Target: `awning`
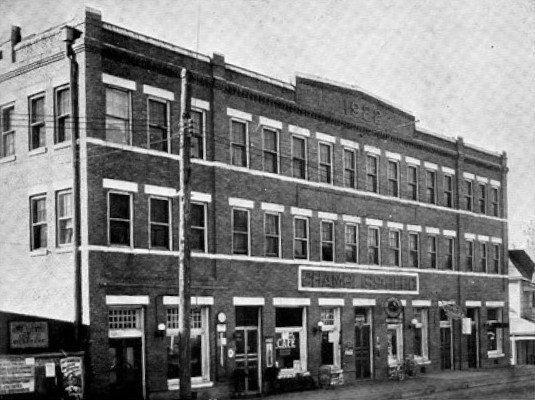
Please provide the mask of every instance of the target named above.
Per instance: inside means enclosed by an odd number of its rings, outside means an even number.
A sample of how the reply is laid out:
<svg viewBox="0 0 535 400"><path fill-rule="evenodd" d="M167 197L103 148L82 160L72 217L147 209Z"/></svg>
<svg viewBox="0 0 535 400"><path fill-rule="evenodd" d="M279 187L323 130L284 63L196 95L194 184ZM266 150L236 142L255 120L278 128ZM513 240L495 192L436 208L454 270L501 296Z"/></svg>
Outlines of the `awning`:
<svg viewBox="0 0 535 400"><path fill-rule="evenodd" d="M510 326L510 335L514 335L516 336L520 335L525 336L533 336L535 340L535 322L522 318L511 316L509 320Z"/></svg>

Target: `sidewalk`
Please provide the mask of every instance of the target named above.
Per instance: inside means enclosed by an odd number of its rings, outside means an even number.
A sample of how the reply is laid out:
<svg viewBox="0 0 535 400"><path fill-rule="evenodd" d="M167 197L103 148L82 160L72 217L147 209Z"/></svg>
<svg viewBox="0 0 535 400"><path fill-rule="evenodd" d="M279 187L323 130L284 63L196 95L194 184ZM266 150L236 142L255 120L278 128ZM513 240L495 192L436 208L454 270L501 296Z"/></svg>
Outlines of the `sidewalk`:
<svg viewBox="0 0 535 400"><path fill-rule="evenodd" d="M300 399L313 400L381 400L417 398L443 392L448 392L463 389L494 385L507 385L522 382L535 380L535 366L523 366L478 370L451 371L429 374L422 374L415 378L408 378L403 381L389 380L385 381L371 381L357 382L327 389L319 389L311 391L297 392L265 396L269 400L296 400Z"/></svg>

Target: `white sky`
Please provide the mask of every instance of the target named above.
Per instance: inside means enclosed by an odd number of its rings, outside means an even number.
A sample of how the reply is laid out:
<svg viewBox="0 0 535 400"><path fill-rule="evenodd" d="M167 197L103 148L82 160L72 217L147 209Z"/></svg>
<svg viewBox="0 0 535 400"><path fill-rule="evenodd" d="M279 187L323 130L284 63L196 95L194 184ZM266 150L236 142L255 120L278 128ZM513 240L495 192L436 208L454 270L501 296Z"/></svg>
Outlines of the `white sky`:
<svg viewBox="0 0 535 400"><path fill-rule="evenodd" d="M421 127L450 136L462 136L466 142L491 150L507 152L509 169L508 182L510 234L510 247L522 247L526 239L521 231L527 222L535 220L535 0L464 0L460 1L412 0L188 0L93 0L86 3L101 10L104 20L208 55L217 52L224 53L227 62L293 83L297 71L359 86L412 111ZM0 0L0 32L2 39L7 38L11 24L21 25L24 36L70 19L83 1L79 0Z"/></svg>

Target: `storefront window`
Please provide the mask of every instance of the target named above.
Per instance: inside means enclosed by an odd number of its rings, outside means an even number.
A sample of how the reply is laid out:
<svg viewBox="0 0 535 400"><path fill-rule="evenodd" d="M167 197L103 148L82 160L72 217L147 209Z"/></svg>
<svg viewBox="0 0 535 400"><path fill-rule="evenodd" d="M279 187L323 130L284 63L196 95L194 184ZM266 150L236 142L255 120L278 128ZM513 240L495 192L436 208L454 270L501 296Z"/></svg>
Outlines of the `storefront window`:
<svg viewBox="0 0 535 400"><path fill-rule="evenodd" d="M307 371L306 358L306 332L304 323L305 321L305 308L276 308L276 315L275 350L276 364L281 370L281 375L292 375L298 372Z"/></svg>
<svg viewBox="0 0 535 400"><path fill-rule="evenodd" d="M403 347L402 328L402 324L389 324L387 327L387 339L388 361L388 365L390 366L399 364L403 358Z"/></svg>
<svg viewBox="0 0 535 400"><path fill-rule="evenodd" d="M498 308L491 308L487 310L487 341L488 353L489 357L501 355L503 352L502 346L503 336L503 328L501 327L502 319L502 310Z"/></svg>

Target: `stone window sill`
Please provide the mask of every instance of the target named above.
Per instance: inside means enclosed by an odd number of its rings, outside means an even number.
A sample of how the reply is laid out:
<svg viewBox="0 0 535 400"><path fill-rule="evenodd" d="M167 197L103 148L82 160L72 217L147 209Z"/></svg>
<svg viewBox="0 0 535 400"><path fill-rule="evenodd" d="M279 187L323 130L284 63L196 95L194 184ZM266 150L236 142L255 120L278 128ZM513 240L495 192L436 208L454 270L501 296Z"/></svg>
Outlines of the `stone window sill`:
<svg viewBox="0 0 535 400"><path fill-rule="evenodd" d="M28 154L30 157L33 156L45 153L47 152L47 148L45 147L41 147L30 151Z"/></svg>
<svg viewBox="0 0 535 400"><path fill-rule="evenodd" d="M48 250L46 249L37 249L39 250L34 250L30 252L30 256L33 257L45 256L49 254Z"/></svg>
<svg viewBox="0 0 535 400"><path fill-rule="evenodd" d="M16 156L14 155L9 155L11 156L7 156L0 159L0 163L5 163L12 162L16 160Z"/></svg>

